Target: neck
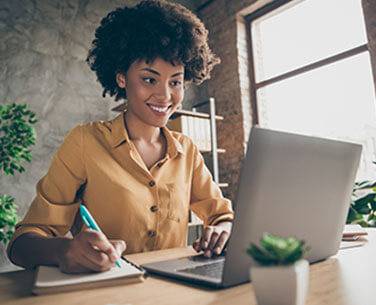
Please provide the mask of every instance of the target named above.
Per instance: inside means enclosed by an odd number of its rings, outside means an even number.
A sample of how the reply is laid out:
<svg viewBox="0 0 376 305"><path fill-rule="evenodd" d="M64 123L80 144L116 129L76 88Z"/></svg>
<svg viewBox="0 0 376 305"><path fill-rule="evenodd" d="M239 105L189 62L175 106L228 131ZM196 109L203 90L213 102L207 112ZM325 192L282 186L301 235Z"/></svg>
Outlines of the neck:
<svg viewBox="0 0 376 305"><path fill-rule="evenodd" d="M140 141L150 143L160 142L161 132L160 127L149 126L151 125L146 124L136 117L131 112L127 111L124 116L125 126L126 126L129 138L133 141Z"/></svg>

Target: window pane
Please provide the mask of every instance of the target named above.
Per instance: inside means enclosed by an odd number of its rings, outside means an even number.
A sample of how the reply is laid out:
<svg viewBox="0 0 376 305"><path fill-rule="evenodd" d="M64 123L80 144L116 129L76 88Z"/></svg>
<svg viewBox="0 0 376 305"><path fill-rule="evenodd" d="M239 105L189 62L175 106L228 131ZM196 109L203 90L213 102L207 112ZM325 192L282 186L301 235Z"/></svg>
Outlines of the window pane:
<svg viewBox="0 0 376 305"><path fill-rule="evenodd" d="M253 48L256 74L256 83L261 81L328 57L367 43L361 0L306 0L302 1L294 1L253 21L251 25L252 29Z"/></svg>
<svg viewBox="0 0 376 305"><path fill-rule="evenodd" d="M363 156L360 177L376 177L376 167L370 164L372 160L376 161L376 118L375 95L370 62L369 51L358 55L291 78L262 88L257 91L260 125L269 128L325 137L347 140L363 144Z"/></svg>

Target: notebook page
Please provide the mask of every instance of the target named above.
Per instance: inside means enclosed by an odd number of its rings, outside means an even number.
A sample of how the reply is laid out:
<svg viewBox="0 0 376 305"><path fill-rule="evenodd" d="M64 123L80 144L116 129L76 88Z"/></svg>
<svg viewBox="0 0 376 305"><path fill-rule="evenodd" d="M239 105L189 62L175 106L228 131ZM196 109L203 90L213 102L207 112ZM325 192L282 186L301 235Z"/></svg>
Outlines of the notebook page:
<svg viewBox="0 0 376 305"><path fill-rule="evenodd" d="M103 272L99 273L77 274L67 274L63 273L56 267L44 266L40 266L38 271L37 278L35 284L36 287L51 287L58 286L79 284L84 283L111 279L130 276L139 274L143 273L138 269L124 260L120 260L121 268L117 267L114 267L108 271Z"/></svg>
<svg viewBox="0 0 376 305"><path fill-rule="evenodd" d="M344 228L343 235L344 237L349 236L363 235L367 235L367 233L365 229L358 224L346 224Z"/></svg>

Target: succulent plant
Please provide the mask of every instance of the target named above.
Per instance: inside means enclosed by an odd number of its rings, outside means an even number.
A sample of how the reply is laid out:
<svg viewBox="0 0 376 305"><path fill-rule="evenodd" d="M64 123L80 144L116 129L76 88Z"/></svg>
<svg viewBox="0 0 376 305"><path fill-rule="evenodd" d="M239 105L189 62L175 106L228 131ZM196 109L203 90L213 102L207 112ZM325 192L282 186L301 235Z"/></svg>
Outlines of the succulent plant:
<svg viewBox="0 0 376 305"><path fill-rule="evenodd" d="M260 247L252 243L247 250L247 254L251 256L255 261L261 265L267 266L274 265L288 265L292 264L302 258L309 249L305 246L305 242L297 239L293 237L289 237L285 238L274 235L265 232L260 240Z"/></svg>

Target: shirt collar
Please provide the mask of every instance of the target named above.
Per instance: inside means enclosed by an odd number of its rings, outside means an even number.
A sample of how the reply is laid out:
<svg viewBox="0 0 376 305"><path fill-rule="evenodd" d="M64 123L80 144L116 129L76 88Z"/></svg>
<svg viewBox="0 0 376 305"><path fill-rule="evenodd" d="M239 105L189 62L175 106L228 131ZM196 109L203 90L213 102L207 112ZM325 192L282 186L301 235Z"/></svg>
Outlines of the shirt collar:
<svg viewBox="0 0 376 305"><path fill-rule="evenodd" d="M120 114L112 120L111 137L112 135L112 147L115 148L124 142L129 142L129 137L125 126L124 117L124 112Z"/></svg>
<svg viewBox="0 0 376 305"><path fill-rule="evenodd" d="M182 146L180 142L173 136L171 131L166 127L162 127L162 130L166 138L167 142L167 153L171 159L172 158L174 157L179 153L183 155L184 155L184 151Z"/></svg>
<svg viewBox="0 0 376 305"><path fill-rule="evenodd" d="M128 133L125 125L124 118L124 112L120 114L112 120L112 127L111 131L112 139L112 147L115 148L124 142L128 142L130 141ZM183 148L180 142L173 136L171 131L166 127L162 127L162 131L166 138L167 142L167 153L171 159L179 153L184 154Z"/></svg>

